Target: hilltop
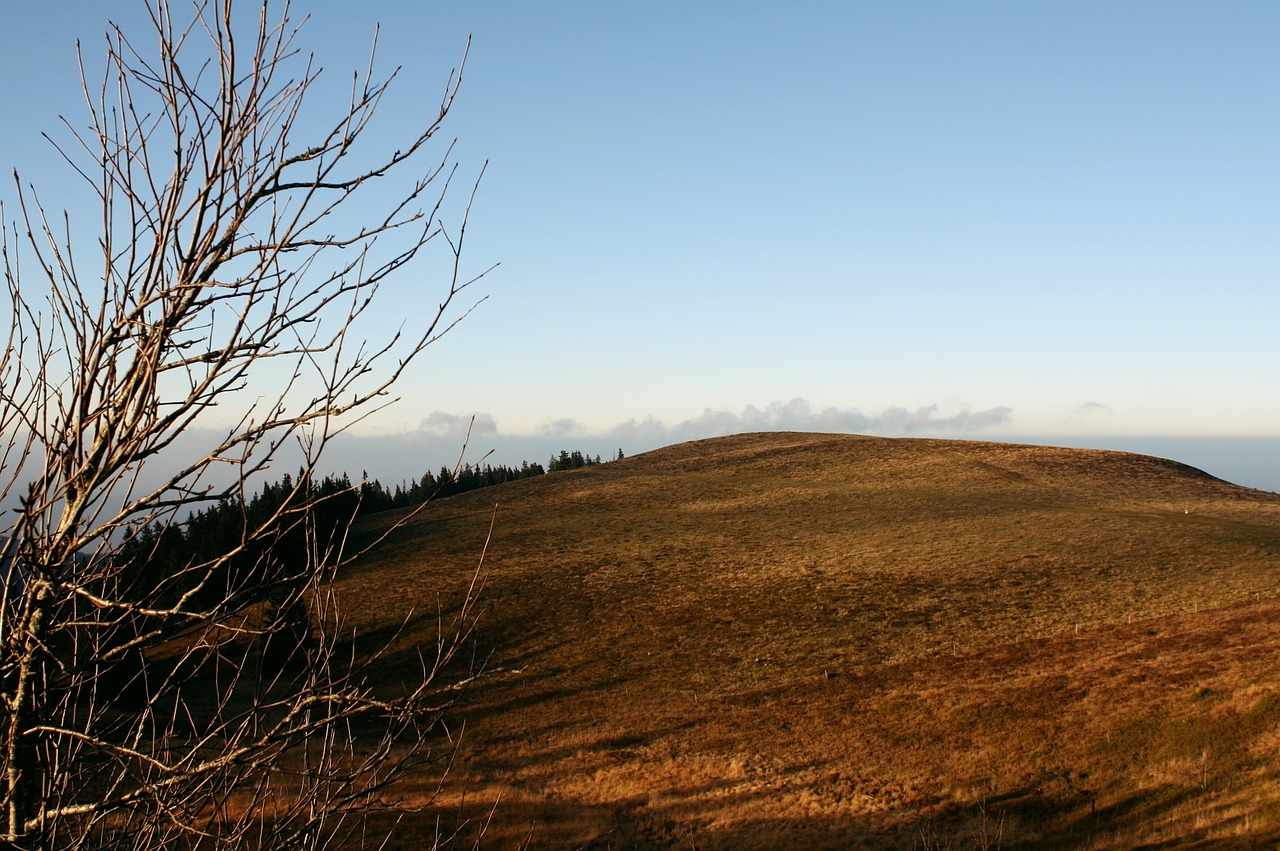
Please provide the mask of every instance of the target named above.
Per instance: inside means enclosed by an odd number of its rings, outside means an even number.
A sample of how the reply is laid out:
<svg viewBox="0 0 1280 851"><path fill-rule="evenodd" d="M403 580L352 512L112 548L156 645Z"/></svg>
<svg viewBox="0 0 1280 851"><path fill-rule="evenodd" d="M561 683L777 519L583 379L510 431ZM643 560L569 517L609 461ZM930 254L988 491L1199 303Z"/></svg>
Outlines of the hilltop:
<svg viewBox="0 0 1280 851"><path fill-rule="evenodd" d="M536 847L1124 847L1165 843L1231 847L1280 839L1276 752L1280 746L1280 496L1238 487L1176 462L1125 453L988 443L783 433L745 435L687 443L601 465L518 481L440 501L418 515L340 583L346 609L361 629L393 628L409 605L432 616L410 622L403 647L433 643L437 603L465 587L497 510L486 562L488 608L478 628L476 651L490 671L465 696L454 719L467 725L459 771L467 775L468 812L479 818L502 796L484 844L504 848L529 832ZM387 513L362 520L369 533L395 518ZM448 818L460 792L451 785L441 799Z"/></svg>

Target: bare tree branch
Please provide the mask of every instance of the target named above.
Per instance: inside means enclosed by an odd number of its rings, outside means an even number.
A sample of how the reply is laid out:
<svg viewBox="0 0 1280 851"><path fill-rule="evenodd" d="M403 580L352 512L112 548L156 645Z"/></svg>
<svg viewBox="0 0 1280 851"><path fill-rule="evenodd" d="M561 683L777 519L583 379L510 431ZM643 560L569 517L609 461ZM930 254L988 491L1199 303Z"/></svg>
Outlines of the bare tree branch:
<svg viewBox="0 0 1280 851"><path fill-rule="evenodd" d="M18 848L279 846L315 849L341 843L368 813L392 805L388 792L400 777L446 759L452 745L440 719L469 675L444 676L477 617L480 574L450 611L418 683L390 694L373 687L367 673L379 654L358 651L331 584L336 572L375 542L355 542L331 506L355 492L317 482L317 463L332 438L393 401L393 389L412 363L479 304L456 304L477 277L465 274L461 255L478 179L455 217L449 201L457 174L452 141L430 154L461 86L467 51L419 131L377 156L371 127L397 72L376 76L376 31L367 66L353 75L348 98L322 124L305 107L322 74L314 59L300 51L289 4L242 21L230 0L198 0L189 19L177 21L167 0L150 0L150 48L111 25L101 77L80 66L87 125L63 119L69 141L50 140L100 205L89 241L14 173L15 221L0 207L0 255L9 306L6 346L0 358L0 489L15 507L0 534L0 788L0 837ZM386 286L403 278L432 246L449 262L437 307L374 341L362 337ZM241 507L232 544L166 561L161 549L212 503ZM249 512L252 485L288 451L301 452L301 469L268 510ZM222 435L192 454L177 438L213 424Z"/></svg>

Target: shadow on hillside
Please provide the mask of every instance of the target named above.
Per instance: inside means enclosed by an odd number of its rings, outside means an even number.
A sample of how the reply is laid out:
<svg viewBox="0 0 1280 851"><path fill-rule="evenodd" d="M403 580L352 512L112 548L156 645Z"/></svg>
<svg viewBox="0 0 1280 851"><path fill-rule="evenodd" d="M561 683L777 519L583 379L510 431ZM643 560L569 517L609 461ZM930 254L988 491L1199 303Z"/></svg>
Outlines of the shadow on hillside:
<svg viewBox="0 0 1280 851"><path fill-rule="evenodd" d="M993 848L1017 851L1099 848L1171 849L1176 848L1223 849L1270 848L1280 843L1280 830L1214 821L1211 804L1198 787L1161 787L1137 793L1104 807L1097 807L1087 791L1049 793L1033 785L965 807L919 796L888 809L866 804L861 812L828 813L797 803L805 790L792 786L741 788L734 780L691 782L678 788L639 790L608 803L582 802L554 792L554 778L529 771L510 796L499 802L482 838L476 831L461 833L449 847L513 847L528 839L531 847L570 847L586 849L847 849L966 849ZM1204 827L1183 831L1172 839L1154 839L1163 825L1192 823L1189 813L1196 809L1207 817ZM606 756L618 747L631 748L633 740L602 740L578 752ZM784 793L800 815L753 815L777 810ZM470 815L456 814L459 823L481 824L480 810ZM579 766L589 777L598 763L588 759ZM538 756L554 762L566 754L547 752ZM822 766L794 766L796 772Z"/></svg>
<svg viewBox="0 0 1280 851"><path fill-rule="evenodd" d="M644 776L646 747L679 737L705 720L697 716L632 732L613 730L592 740L581 715L570 718L542 710L571 706L588 696L620 689L626 679L621 670L598 669L586 680L563 666L549 665L572 640L530 646L490 667L488 673L462 691L458 713L478 735L477 750L463 755L459 768L502 778L514 792L499 802L481 847L514 847L529 836L534 847L629 848L937 848L1070 849L1100 847L1232 849L1278 847L1280 831L1231 822L1231 816L1215 809L1214 791L1194 785L1163 785L1101 804L1086 784L1031 782L987 799L981 806L960 806L937 800L904 800L886 809L878 803L853 805L819 797L803 815L774 816L781 810L804 809L795 803L780 804L780 788L799 798L809 791L794 779L810 769L839 768L838 764L789 766L775 785L730 778L671 784L657 775L652 786L602 789L597 797L582 790L621 766L634 776ZM404 647L379 662L380 670L411 676L417 668L417 647ZM483 733L485 719L525 713L516 727L499 724ZM1157 825L1183 825L1176 839L1156 841ZM478 799L468 822L486 823L488 805ZM373 642L392 640L395 630L364 637ZM429 628L435 621L424 617L407 632ZM446 673L441 684L456 681L463 667ZM464 831L455 848L472 846Z"/></svg>
<svg viewBox="0 0 1280 851"><path fill-rule="evenodd" d="M583 671L548 662L564 658L563 650L576 639L564 639L542 643L515 654L497 654L491 641L472 639L459 649L453 660L436 674L435 685L456 694L464 716L477 720L583 698L595 694L607 694L627 683L621 669L595 668L585 677ZM380 652L367 672L376 688L409 692L421 683L421 673L432 665L435 645L416 646L405 641L403 636L429 636L434 640L436 619L423 614L395 628L389 627L365 633L341 646L338 658L368 658L370 653L393 645L396 649ZM547 726L550 730L569 724L559 723Z"/></svg>

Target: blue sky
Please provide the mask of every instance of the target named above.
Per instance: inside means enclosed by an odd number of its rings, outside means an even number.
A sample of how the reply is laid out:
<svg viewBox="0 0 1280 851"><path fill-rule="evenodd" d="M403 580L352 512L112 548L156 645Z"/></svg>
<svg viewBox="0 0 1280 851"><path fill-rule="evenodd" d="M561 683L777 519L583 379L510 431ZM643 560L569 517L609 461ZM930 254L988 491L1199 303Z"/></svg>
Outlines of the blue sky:
<svg viewBox="0 0 1280 851"><path fill-rule="evenodd" d="M474 46L451 125L464 176L489 161L468 234L471 269L503 264L479 286L491 297L408 376L401 404L369 426L380 433L452 437L459 419L480 413L485 440L538 438L571 446L620 443L632 453L674 439L751 428L815 428L897 434L1129 443L1136 438L1280 438L1280 332L1280 50L1280 4L1261 2L446 3L313 0L302 41L338 79L362 64L377 20L382 66L405 66L380 132L404 136L433 103L469 32ZM142 32L141 3L64 0L40 8L11 6L0 29L0 68L12 82L0 95L9 123L0 138L0 164L18 167L55 206L67 174L38 134L82 113L75 77L74 40L96 44L108 16ZM428 277L405 281L386 319L428 312L438 294Z"/></svg>

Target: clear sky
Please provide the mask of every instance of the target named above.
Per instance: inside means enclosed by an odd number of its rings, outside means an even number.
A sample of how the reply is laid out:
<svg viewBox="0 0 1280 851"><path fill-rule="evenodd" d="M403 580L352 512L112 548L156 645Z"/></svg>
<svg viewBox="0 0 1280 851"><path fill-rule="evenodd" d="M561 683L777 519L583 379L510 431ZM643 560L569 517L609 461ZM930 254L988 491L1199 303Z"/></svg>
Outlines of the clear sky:
<svg viewBox="0 0 1280 851"><path fill-rule="evenodd" d="M362 64L377 21L382 65L405 67L382 132L405 135L435 101L470 32L474 47L450 127L464 176L490 162L473 214L468 260L473 271L502 262L481 285L489 300L421 363L402 388L405 400L373 426L383 433L452 435L457 419L480 413L484 439L537 435L571 447L595 438L636 451L675 439L766 427L965 437L1062 436L1063 442L1148 437L1280 437L1280 4L1272 2L445 2L298 0L294 11L312 13L302 43L340 77ZM73 0L37 5L9 2L0 29L0 102L8 119L0 140L0 164L19 167L53 205L66 174L38 133L83 114L75 79L74 41L96 44L108 16L141 31L141 2ZM422 279L389 304L388 320L431 309L439 292Z"/></svg>

